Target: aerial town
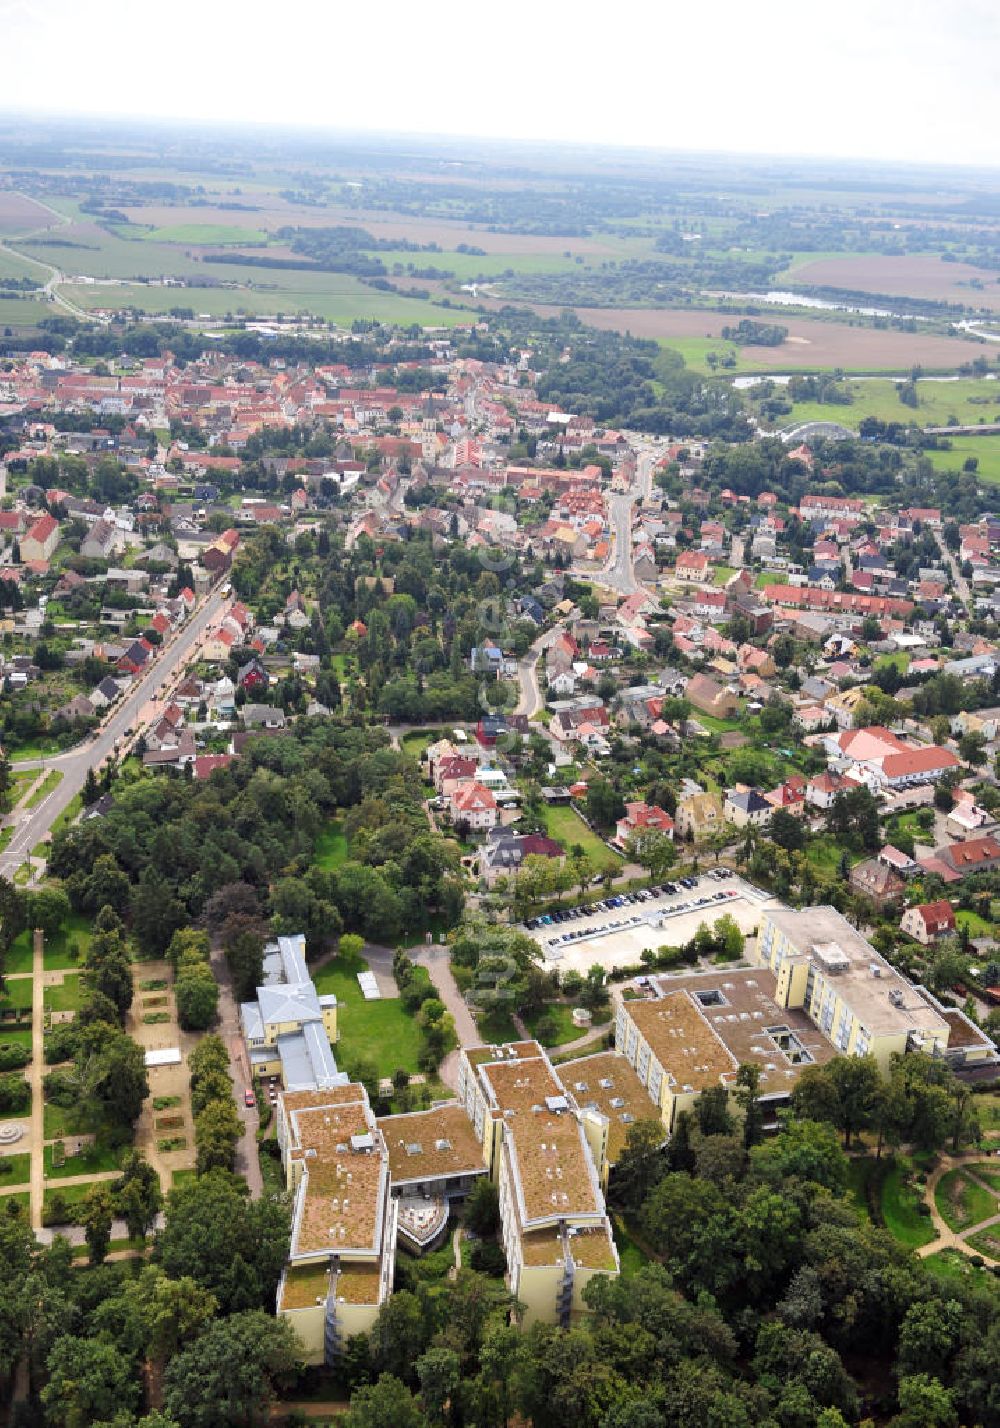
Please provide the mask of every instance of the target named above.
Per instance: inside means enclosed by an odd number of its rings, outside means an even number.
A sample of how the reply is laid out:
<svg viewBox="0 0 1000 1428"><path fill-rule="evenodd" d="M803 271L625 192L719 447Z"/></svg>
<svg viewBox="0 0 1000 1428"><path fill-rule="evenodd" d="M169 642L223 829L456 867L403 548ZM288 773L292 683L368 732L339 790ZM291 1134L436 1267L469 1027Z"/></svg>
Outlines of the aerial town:
<svg viewBox="0 0 1000 1428"><path fill-rule="evenodd" d="M496 303L434 323L306 324L285 315L158 319L109 304L0 338L0 1190L0 1416L9 1424L165 1428L318 1421L363 1428L658 1428L681 1424L819 1428L999 1425L1000 1309L1000 504L979 462L926 426L836 420L791 385L783 425L778 380L673 370L639 338ZM956 371L956 408L999 379L993 357ZM901 376L925 402L933 377Z"/></svg>

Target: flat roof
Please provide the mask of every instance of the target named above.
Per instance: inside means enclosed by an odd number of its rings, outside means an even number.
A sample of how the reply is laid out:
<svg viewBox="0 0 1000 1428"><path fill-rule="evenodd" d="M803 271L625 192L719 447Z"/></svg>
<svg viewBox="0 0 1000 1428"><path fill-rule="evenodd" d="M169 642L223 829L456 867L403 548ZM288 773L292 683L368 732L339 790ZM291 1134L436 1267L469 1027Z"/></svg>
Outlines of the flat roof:
<svg viewBox="0 0 1000 1428"><path fill-rule="evenodd" d="M502 1120L506 1132L504 1142L517 1198L520 1223L526 1232L537 1221L603 1214L604 1206L592 1160L578 1117L544 1051L535 1040L501 1046L473 1048L465 1052L480 1080L494 1117Z"/></svg>
<svg viewBox="0 0 1000 1428"><path fill-rule="evenodd" d="M156 1049L146 1051L144 1055L144 1063L147 1068L152 1068L182 1064L182 1054L180 1049L176 1047Z"/></svg>
<svg viewBox="0 0 1000 1428"><path fill-rule="evenodd" d="M385 1141L393 1185L486 1172L486 1166L480 1141L464 1108L456 1102L424 1111L382 1117L376 1121Z"/></svg>
<svg viewBox="0 0 1000 1428"><path fill-rule="evenodd" d="M314 1263L287 1267L279 1287L278 1306L279 1311L314 1307L318 1298L326 1301L330 1285L330 1261Z"/></svg>
<svg viewBox="0 0 1000 1428"><path fill-rule="evenodd" d="M610 1163L615 1164L625 1146L629 1127L635 1121L648 1120L659 1123L659 1112L632 1066L621 1052L607 1051L565 1062L558 1068L560 1076L581 1110L595 1109L607 1117L609 1124L607 1156Z"/></svg>
<svg viewBox="0 0 1000 1428"><path fill-rule="evenodd" d="M948 1037L948 1023L890 963L832 906L815 906L797 911L785 908L766 909L762 923L770 922L791 941L797 955L814 962L871 1035L902 1035L912 1030L945 1041ZM837 950L836 967L831 965L831 946ZM762 947L763 924L757 947Z"/></svg>
<svg viewBox="0 0 1000 1428"><path fill-rule="evenodd" d="M674 1091L701 1091L713 1086L730 1084L734 1079L739 1063L709 1024L702 1010L686 990L674 989L660 999L646 1002L633 1001L623 1005L671 1082Z"/></svg>
<svg viewBox="0 0 1000 1428"><path fill-rule="evenodd" d="M785 1094L807 1064L825 1064L836 1055L835 1048L803 1009L782 1007L775 999L776 979L768 967L741 970L718 970L656 980L656 985L664 991L681 990L694 999L712 1031L738 1062L757 1065L761 1071L760 1088L762 1095Z"/></svg>
<svg viewBox="0 0 1000 1428"><path fill-rule="evenodd" d="M290 1258L294 1260L325 1252L343 1254L352 1252L373 1255L381 1253L383 1204L388 1180L388 1161L362 1086L351 1085L328 1092L299 1093L310 1100L310 1106L292 1106L289 1117L293 1136L291 1158L304 1166L304 1174L296 1198L291 1237ZM373 1149L353 1149L352 1137L373 1137ZM353 1091L353 1100L341 1096Z"/></svg>

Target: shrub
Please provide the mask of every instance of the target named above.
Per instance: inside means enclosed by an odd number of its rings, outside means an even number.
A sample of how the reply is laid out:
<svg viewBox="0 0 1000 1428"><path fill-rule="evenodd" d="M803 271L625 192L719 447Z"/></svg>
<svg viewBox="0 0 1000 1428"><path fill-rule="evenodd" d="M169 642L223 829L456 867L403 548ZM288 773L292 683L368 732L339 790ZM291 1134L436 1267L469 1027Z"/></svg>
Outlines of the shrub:
<svg viewBox="0 0 1000 1428"><path fill-rule="evenodd" d="M62 1023L45 1033L43 1045L45 1062L50 1065L73 1060L76 1053L78 1038L77 1031L72 1023Z"/></svg>
<svg viewBox="0 0 1000 1428"><path fill-rule="evenodd" d="M5 1045L0 1042L0 1072L17 1070L26 1066L31 1059L31 1052L29 1048L17 1044Z"/></svg>
<svg viewBox="0 0 1000 1428"><path fill-rule="evenodd" d="M0 1113L15 1113L25 1110L30 1106L31 1098L30 1087L23 1077L16 1072L0 1075Z"/></svg>

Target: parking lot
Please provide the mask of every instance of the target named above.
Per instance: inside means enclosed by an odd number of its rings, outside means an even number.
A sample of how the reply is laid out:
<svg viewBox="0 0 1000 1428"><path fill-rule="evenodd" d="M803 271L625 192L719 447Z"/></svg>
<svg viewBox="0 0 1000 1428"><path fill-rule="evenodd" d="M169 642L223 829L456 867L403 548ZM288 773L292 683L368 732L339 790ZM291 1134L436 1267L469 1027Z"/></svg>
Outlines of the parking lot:
<svg viewBox="0 0 1000 1428"><path fill-rule="evenodd" d="M727 870L714 870L686 881L691 887L674 882L637 894L621 894L587 908L567 908L550 921L524 928L540 944L545 964L561 972L572 970L585 974L596 962L608 970L639 964L643 949L655 950L662 945L679 946L691 940L702 921L711 926L721 915L730 914L744 933L755 932L765 908L780 905L776 900Z"/></svg>

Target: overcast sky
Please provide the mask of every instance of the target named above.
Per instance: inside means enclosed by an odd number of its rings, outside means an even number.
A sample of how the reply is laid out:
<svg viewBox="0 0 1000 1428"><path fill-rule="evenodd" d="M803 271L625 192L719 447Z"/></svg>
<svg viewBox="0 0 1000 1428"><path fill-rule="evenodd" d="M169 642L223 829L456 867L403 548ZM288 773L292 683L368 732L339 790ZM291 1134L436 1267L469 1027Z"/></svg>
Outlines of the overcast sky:
<svg viewBox="0 0 1000 1428"><path fill-rule="evenodd" d="M507 0L491 5L468 0L383 0L366 4L311 0L286 5L254 0L0 0L0 107L35 111L261 121L292 125L648 145L673 149L830 155L1000 166L996 102L1000 87L1000 4L995 0L761 0L603 0Z"/></svg>

